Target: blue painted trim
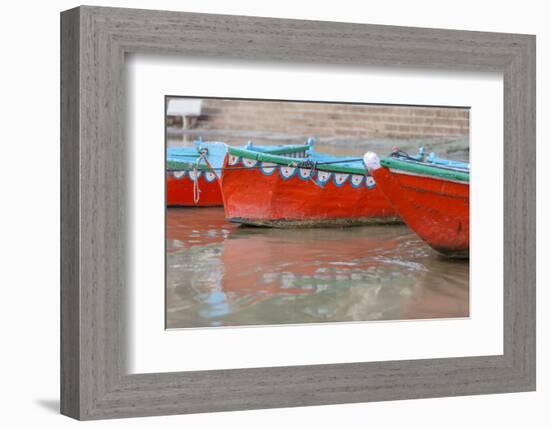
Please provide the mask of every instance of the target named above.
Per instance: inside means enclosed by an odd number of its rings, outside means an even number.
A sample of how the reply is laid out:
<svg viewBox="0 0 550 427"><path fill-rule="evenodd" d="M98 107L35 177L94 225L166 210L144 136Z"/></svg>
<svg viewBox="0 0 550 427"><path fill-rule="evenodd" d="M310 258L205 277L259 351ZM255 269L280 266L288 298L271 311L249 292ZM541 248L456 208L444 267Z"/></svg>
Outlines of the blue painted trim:
<svg viewBox="0 0 550 427"><path fill-rule="evenodd" d="M284 176L282 170L282 169L287 166L279 166L278 169L279 169L279 173L281 177L283 180L287 180L293 178L296 174L298 170L298 168L296 167L290 166L290 168L294 168L294 170L291 175L290 175L287 177Z"/></svg>
<svg viewBox="0 0 550 427"><path fill-rule="evenodd" d="M349 180L351 175L350 174L342 173L333 173L332 178L333 182L336 187L341 187L345 185L348 180ZM337 182L336 177L336 175L346 175L347 177L341 184Z"/></svg>
<svg viewBox="0 0 550 427"><path fill-rule="evenodd" d="M465 162L458 161L437 157L435 153L431 152L425 161L431 164L445 166L459 169L470 170L470 164Z"/></svg>
<svg viewBox="0 0 550 427"><path fill-rule="evenodd" d="M316 174L316 179L319 184L323 186L329 183L332 178L332 176L333 172L324 171L320 171L318 170ZM325 181L321 181L319 178L319 173L326 173L324 174L328 173L329 175Z"/></svg>
<svg viewBox="0 0 550 427"><path fill-rule="evenodd" d="M365 180L365 176L364 175L354 174L350 174L349 181L352 187L355 188L359 188L363 185L364 185ZM357 176L361 176L362 178L359 184L355 185L353 182L352 178L354 175Z"/></svg>
<svg viewBox="0 0 550 427"><path fill-rule="evenodd" d="M242 158L238 156L229 154L228 159L228 166L238 166L240 162L241 164L242 162ZM237 160L233 163L230 163L230 157L236 157Z"/></svg>
<svg viewBox="0 0 550 427"><path fill-rule="evenodd" d="M298 171L297 174L299 178L303 181L307 181L311 180L311 177L314 176L314 171L313 169L309 169L309 174L307 177L303 177L300 173L300 169L298 168L297 167ZM306 169L301 169L304 170Z"/></svg>
<svg viewBox="0 0 550 427"><path fill-rule="evenodd" d="M256 167L258 165L259 161L254 159L248 159L244 157L241 157L240 160L240 164L241 162L242 166L248 169L252 169ZM247 160L251 161L253 164L250 166L249 166L245 163Z"/></svg>
<svg viewBox="0 0 550 427"><path fill-rule="evenodd" d="M373 189L376 187L376 183L373 177L367 176L369 177L365 177L365 187L368 189ZM372 184L369 184L369 181L372 181Z"/></svg>
<svg viewBox="0 0 550 427"><path fill-rule="evenodd" d="M260 168L259 168L261 173L266 176L270 176L274 174L277 170L278 169L278 165L275 163L273 163L273 171L269 172L266 172L263 167L264 163L272 163L270 162L260 162Z"/></svg>
<svg viewBox="0 0 550 427"><path fill-rule="evenodd" d="M206 181L207 182L213 182L217 179L217 175L213 172L209 171L205 171L204 174L204 178ZM214 178L210 180L208 177L209 173L210 174L214 175Z"/></svg>

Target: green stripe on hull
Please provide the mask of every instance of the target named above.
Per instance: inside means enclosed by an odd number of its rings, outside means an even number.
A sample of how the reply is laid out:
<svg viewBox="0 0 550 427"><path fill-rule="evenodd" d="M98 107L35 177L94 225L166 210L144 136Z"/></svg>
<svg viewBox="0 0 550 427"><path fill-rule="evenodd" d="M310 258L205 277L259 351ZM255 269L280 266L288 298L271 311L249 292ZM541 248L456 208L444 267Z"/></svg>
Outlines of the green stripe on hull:
<svg viewBox="0 0 550 427"><path fill-rule="evenodd" d="M195 163L182 162L170 161L166 161L166 170L173 171L190 171L196 169L200 171L211 171L211 169L203 162L197 167Z"/></svg>
<svg viewBox="0 0 550 427"><path fill-rule="evenodd" d="M450 169L422 163L403 160L389 157L385 157L380 160L381 165L388 168L433 177L464 182L469 182L469 172L462 171L454 169Z"/></svg>
<svg viewBox="0 0 550 427"><path fill-rule="evenodd" d="M228 152L232 155L249 159L257 160L263 162L270 162L280 165L298 167L309 160L306 158L289 158L284 156L283 154L289 154L300 150L290 151L277 150L277 154L263 152L259 152L233 147L229 147ZM322 164L322 159L316 167L317 170L341 173L364 175L367 171L362 167L356 167L333 164Z"/></svg>
<svg viewBox="0 0 550 427"><path fill-rule="evenodd" d="M299 146L293 146L277 148L268 150L263 152L264 153L278 155L282 155L296 153L303 152L309 149L311 147L307 146L297 145Z"/></svg>

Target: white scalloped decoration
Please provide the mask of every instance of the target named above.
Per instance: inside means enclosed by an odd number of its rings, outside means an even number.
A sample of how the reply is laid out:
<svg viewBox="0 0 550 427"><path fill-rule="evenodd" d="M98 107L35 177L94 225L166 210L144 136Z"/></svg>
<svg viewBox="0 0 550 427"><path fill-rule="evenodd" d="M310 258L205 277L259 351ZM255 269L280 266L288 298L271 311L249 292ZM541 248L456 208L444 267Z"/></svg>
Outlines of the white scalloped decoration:
<svg viewBox="0 0 550 427"><path fill-rule="evenodd" d="M367 178L366 176L366 187L369 188L374 188L376 185L376 183L373 177L372 176L368 176Z"/></svg>
<svg viewBox="0 0 550 427"><path fill-rule="evenodd" d="M289 179L290 178L294 175L296 171L296 167L285 166L281 166L280 169L281 176L285 179Z"/></svg>
<svg viewBox="0 0 550 427"><path fill-rule="evenodd" d="M349 178L349 174L334 173L334 181L336 185L340 186L344 184L347 180Z"/></svg>
<svg viewBox="0 0 550 427"><path fill-rule="evenodd" d="M301 178L306 179L310 179L310 178L312 175L312 171L311 169L301 168L299 170L299 174Z"/></svg>
<svg viewBox="0 0 550 427"><path fill-rule="evenodd" d="M244 158L243 156L242 161L243 165L248 168L252 168L255 167L258 161L254 159L252 159Z"/></svg>
<svg viewBox="0 0 550 427"><path fill-rule="evenodd" d="M207 182L213 182L217 177L217 175L213 172L208 171L208 172L205 173L205 178Z"/></svg>
<svg viewBox="0 0 550 427"><path fill-rule="evenodd" d="M363 175L352 175L351 178L351 184L355 187L359 187L363 181L364 177Z"/></svg>
<svg viewBox="0 0 550 427"><path fill-rule="evenodd" d="M229 155L228 158L228 165L230 165L232 166L237 164L239 160L239 157L234 155Z"/></svg>
<svg viewBox="0 0 550 427"><path fill-rule="evenodd" d="M319 182L323 184L329 181L330 178L332 174L331 172L323 171L318 171L317 174L317 178Z"/></svg>
<svg viewBox="0 0 550 427"><path fill-rule="evenodd" d="M194 170L190 170L189 173L189 178L192 180L198 179L201 175L201 171Z"/></svg>
<svg viewBox="0 0 550 427"><path fill-rule="evenodd" d="M179 179L181 179L184 175L185 177L185 171L181 170L183 171L173 171L173 174L174 178Z"/></svg>
<svg viewBox="0 0 550 427"><path fill-rule="evenodd" d="M276 168L277 168L276 164L271 162L261 162L261 163L260 167L262 172L267 175L270 175L275 172Z"/></svg>

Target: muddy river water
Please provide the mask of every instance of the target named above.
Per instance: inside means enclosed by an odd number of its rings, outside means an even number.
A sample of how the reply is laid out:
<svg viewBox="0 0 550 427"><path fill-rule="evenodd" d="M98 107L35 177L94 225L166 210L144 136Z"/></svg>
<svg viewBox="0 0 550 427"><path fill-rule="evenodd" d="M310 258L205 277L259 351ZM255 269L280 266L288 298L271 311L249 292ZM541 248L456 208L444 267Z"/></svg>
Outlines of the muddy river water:
<svg viewBox="0 0 550 427"><path fill-rule="evenodd" d="M166 326L173 328L290 324L465 317L469 316L469 261L442 259L404 225L290 230L246 227L225 221L223 208L168 208L167 212L166 299Z"/></svg>

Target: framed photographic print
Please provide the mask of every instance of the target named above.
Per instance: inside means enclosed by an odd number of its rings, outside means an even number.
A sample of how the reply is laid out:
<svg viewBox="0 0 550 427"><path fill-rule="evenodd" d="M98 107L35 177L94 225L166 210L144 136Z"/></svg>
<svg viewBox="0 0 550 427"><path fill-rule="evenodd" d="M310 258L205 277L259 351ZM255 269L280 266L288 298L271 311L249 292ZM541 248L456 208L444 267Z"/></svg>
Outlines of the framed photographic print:
<svg viewBox="0 0 550 427"><path fill-rule="evenodd" d="M166 187L167 257L166 327L173 328L286 324L305 324L327 322L469 317L469 266L462 248L457 249L451 262L433 253L425 242L409 229L364 166L363 155L366 151L390 152L394 159L406 165L421 165L412 159L426 154L410 150L428 150L427 144L455 160L442 160L444 168L432 169L440 173L461 168L468 173L469 147L469 109L451 108L238 99L167 97L168 165ZM466 193L462 200L453 194L451 201L457 200L465 215L449 228L464 235L453 235L447 229L443 234L455 245L462 245L469 236L468 185L457 184ZM434 232L436 226L432 220L427 231ZM432 212L430 206L418 216ZM449 205L450 201L432 201ZM197 122L189 125L192 116Z"/></svg>
<svg viewBox="0 0 550 427"><path fill-rule="evenodd" d="M342 403L535 390L535 36L93 7L84 6L61 13L62 61L62 176L61 391L62 413L80 420Z"/></svg>

